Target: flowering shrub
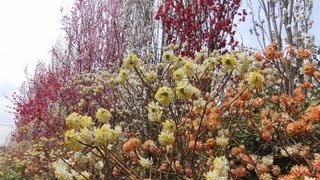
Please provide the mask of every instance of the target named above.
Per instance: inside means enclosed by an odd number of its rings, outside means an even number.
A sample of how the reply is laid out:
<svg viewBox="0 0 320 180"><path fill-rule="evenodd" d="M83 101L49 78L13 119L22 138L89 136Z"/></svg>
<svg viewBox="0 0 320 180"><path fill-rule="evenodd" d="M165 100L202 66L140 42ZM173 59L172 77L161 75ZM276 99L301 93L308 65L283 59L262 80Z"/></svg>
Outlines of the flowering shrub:
<svg viewBox="0 0 320 180"><path fill-rule="evenodd" d="M9 149L0 152L0 179L54 179L100 179L288 179L320 179L320 116L319 93L320 73L316 64L315 54L311 50L300 47L289 46L282 51L282 44L273 43L265 48L264 52L252 52L241 49L236 51L227 52L225 48L228 44L233 50L238 43L234 38L235 17L240 16L240 22L245 20L246 11L239 12L241 0L223 1L202 0L196 1L164 0L154 17L160 21L163 32L158 27L160 23L153 24L153 8L157 8L158 1L126 1L104 0L99 1L85 0L77 0L73 6L70 16L63 19L67 49L53 48L52 53L53 61L49 69L40 64L37 68L34 77L28 81L21 96L14 95L17 129L14 133L14 144ZM119 66L117 61L130 51L135 53L127 55ZM163 42L173 43L162 49ZM201 50L204 46L209 50ZM156 64L149 62L162 62Z"/></svg>
<svg viewBox="0 0 320 180"><path fill-rule="evenodd" d="M270 179L274 178L287 179L309 177L319 178L319 151L318 144L320 136L319 132L320 110L317 85L320 75L313 64L311 54L305 53L310 51L294 49L282 52L271 46L263 53L255 53L243 51L235 51L225 54L220 54L215 51L209 54L205 51L196 54L194 59L175 55L170 49L162 55L163 64L147 64L135 54L131 54L124 58L122 66L117 73L101 72L105 76L101 83L111 89L103 98L108 100L108 104L95 103L95 112L86 113L85 111L71 113L65 120L69 128L64 135L65 144L73 150L72 157L65 157L53 163L55 174L59 179L72 178L94 179L112 177L125 177L129 179L138 179L203 178L210 179L251 178ZM289 63L303 62L303 69L295 69L305 74L302 84L295 83L293 87L287 87L284 78L300 78L287 76L290 71L285 67ZM293 88L292 93L287 90Z"/></svg>

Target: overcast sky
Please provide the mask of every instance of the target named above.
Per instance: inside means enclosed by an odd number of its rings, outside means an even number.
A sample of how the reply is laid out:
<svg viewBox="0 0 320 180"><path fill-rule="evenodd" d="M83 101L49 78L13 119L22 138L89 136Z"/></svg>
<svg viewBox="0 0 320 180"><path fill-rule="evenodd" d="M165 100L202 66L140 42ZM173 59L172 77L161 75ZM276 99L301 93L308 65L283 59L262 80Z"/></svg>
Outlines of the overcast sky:
<svg viewBox="0 0 320 180"><path fill-rule="evenodd" d="M70 6L71 0L0 0L0 21L1 25L0 32L0 144L3 144L7 136L11 131L14 126L14 121L11 115L5 111L10 110L5 106L12 105L4 96L10 96L13 92L18 90L18 88L25 79L24 69L28 65L28 71L31 73L38 61L43 60L50 60L49 52L52 46L55 44L56 40L62 36L61 25L60 21L62 16L61 15L60 8L65 5Z"/></svg>
<svg viewBox="0 0 320 180"><path fill-rule="evenodd" d="M14 126L13 116L5 111L10 110L5 106L12 105L4 96L10 96L14 91L18 91L18 88L25 79L24 69L28 65L28 72L32 72L38 61L50 60L49 52L51 48L62 34L60 21L61 19L60 7L69 8L73 0L0 0L0 21L1 25L0 32L0 144L4 143L8 134L11 132ZM250 26L250 19L248 18L246 23L241 26L240 30L245 32L241 33L244 38L244 44L249 46L255 44L255 39L247 36L248 32L246 28ZM319 45L319 37L318 39L320 13L314 13L312 18L316 21L311 34L317 35L316 44ZM315 0L314 5L316 10L320 9L319 0Z"/></svg>

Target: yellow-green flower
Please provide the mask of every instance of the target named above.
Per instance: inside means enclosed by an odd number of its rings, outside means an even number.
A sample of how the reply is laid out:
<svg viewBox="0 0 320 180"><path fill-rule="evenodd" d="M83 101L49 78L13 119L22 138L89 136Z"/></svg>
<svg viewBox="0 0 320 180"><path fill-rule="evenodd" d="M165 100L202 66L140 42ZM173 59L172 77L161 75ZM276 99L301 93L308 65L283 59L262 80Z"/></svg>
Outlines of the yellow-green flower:
<svg viewBox="0 0 320 180"><path fill-rule="evenodd" d="M79 141L87 144L91 144L93 141L93 135L91 131L87 128L85 127L84 129L83 127L80 131L78 138Z"/></svg>
<svg viewBox="0 0 320 180"><path fill-rule="evenodd" d="M177 67L182 67L186 62L187 61L185 57L183 57L179 56L178 58L177 56L174 66Z"/></svg>
<svg viewBox="0 0 320 180"><path fill-rule="evenodd" d="M219 179L224 180L224 179L223 179L220 177L216 171L212 170L212 171L207 172L205 176L205 179L208 180L219 180L217 179L221 180ZM227 180L226 178L225 180L226 180Z"/></svg>
<svg viewBox="0 0 320 180"><path fill-rule="evenodd" d="M156 80L157 76L158 75L154 72L148 72L147 74L146 72L146 77L148 81L152 81Z"/></svg>
<svg viewBox="0 0 320 180"><path fill-rule="evenodd" d="M259 73L255 71L253 73L252 71L249 75L249 77L248 82L250 86L258 88L262 86L264 81L264 77Z"/></svg>
<svg viewBox="0 0 320 180"><path fill-rule="evenodd" d="M229 162L226 158L225 156L219 156L221 157L216 157L213 162L214 166L214 171L216 171L219 176L222 177L228 177L228 173L230 169Z"/></svg>
<svg viewBox="0 0 320 180"><path fill-rule="evenodd" d="M158 102L164 106L168 106L173 100L174 98L174 94L172 90L170 90L172 89L166 86L164 86L159 88L155 95L155 98Z"/></svg>
<svg viewBox="0 0 320 180"><path fill-rule="evenodd" d="M162 113L163 108L160 106L158 102L157 103L153 102L151 102L150 104L149 102L147 109L148 113L148 117L151 122L161 122Z"/></svg>
<svg viewBox="0 0 320 180"><path fill-rule="evenodd" d="M129 54L125 59L124 57L123 65L124 67L129 69L133 68L137 68L140 67L141 63L141 61L136 54Z"/></svg>
<svg viewBox="0 0 320 180"><path fill-rule="evenodd" d="M166 63L170 64L174 63L174 62L176 58L176 56L170 51L165 51L162 56L162 60Z"/></svg>
<svg viewBox="0 0 320 180"><path fill-rule="evenodd" d="M177 85L176 90L176 94L179 98L184 99L190 99L192 97L193 93L193 86L188 83L190 82L186 81L180 81Z"/></svg>
<svg viewBox="0 0 320 180"><path fill-rule="evenodd" d="M163 131L170 132L168 133L172 133L176 132L177 128L175 122L171 119L167 119L163 124Z"/></svg>
<svg viewBox="0 0 320 180"><path fill-rule="evenodd" d="M178 68L180 69L175 70L172 75L173 75L173 79L176 81L180 81L184 78L185 74L183 70L184 69Z"/></svg>
<svg viewBox="0 0 320 180"><path fill-rule="evenodd" d="M63 160L59 159L58 160L52 163L52 165L54 172L55 175L59 180L72 179L73 177L71 173L69 173L69 165L64 162Z"/></svg>
<svg viewBox="0 0 320 180"><path fill-rule="evenodd" d="M159 143L164 146L170 145L174 143L175 140L174 133L170 133L168 132L162 131L160 135L158 137Z"/></svg>
<svg viewBox="0 0 320 180"><path fill-rule="evenodd" d="M274 160L272 155L266 155L268 156L263 156L261 160L262 163L267 166L271 166L272 165Z"/></svg>
<svg viewBox="0 0 320 180"><path fill-rule="evenodd" d="M204 64L208 71L209 70L213 70L216 64L217 60L217 59L213 57L210 57L205 59L203 64Z"/></svg>
<svg viewBox="0 0 320 180"><path fill-rule="evenodd" d="M80 126L83 127L89 127L93 125L94 125L92 118L89 116L81 116L80 122Z"/></svg>
<svg viewBox="0 0 320 180"><path fill-rule="evenodd" d="M236 59L234 56L228 53L224 55L223 55L221 60L224 66L227 70L231 70L235 69L237 64Z"/></svg>
<svg viewBox="0 0 320 180"><path fill-rule="evenodd" d="M194 61L189 60L187 61L186 62L183 66L184 73L188 76L192 75L194 72L196 65L192 62Z"/></svg>
<svg viewBox="0 0 320 180"><path fill-rule="evenodd" d="M66 123L69 128L76 128L80 126L80 118L79 114L74 112L75 113L71 113L66 119Z"/></svg>
<svg viewBox="0 0 320 180"><path fill-rule="evenodd" d="M125 81L129 79L129 71L125 69L121 69L118 74L117 78L116 79L119 84L123 85L125 82Z"/></svg>
<svg viewBox="0 0 320 180"><path fill-rule="evenodd" d="M187 100L192 98L193 95L198 96L196 97L200 96L201 92L197 88L193 86L187 81L180 81L177 85L176 90L176 94L179 98Z"/></svg>
<svg viewBox="0 0 320 180"><path fill-rule="evenodd" d="M96 113L96 117L100 122L104 123L110 120L112 116L111 112L108 110L103 108L99 108Z"/></svg>
<svg viewBox="0 0 320 180"><path fill-rule="evenodd" d="M153 162L151 160L141 157L140 158L139 163L143 168L148 169L152 166Z"/></svg>
<svg viewBox="0 0 320 180"><path fill-rule="evenodd" d="M95 134L96 140L98 144L103 146L108 144L109 143L111 144L117 141L117 140L121 134L121 128L119 127L114 128L116 129L111 129L109 124L104 124L104 125L99 128L101 129L95 130Z"/></svg>
<svg viewBox="0 0 320 180"><path fill-rule="evenodd" d="M95 134L96 140L98 144L99 145L103 146L107 144L106 134L109 128L108 127L105 123L104 125L99 128L100 129L95 130Z"/></svg>
<svg viewBox="0 0 320 180"><path fill-rule="evenodd" d="M116 126L115 129L109 129L109 130L106 135L107 138L111 144L116 142L120 136L122 132L120 127L118 126Z"/></svg>
<svg viewBox="0 0 320 180"><path fill-rule="evenodd" d="M226 148L228 146L229 142L229 138L225 137L217 137L216 140L216 144L221 147Z"/></svg>
<svg viewBox="0 0 320 180"><path fill-rule="evenodd" d="M266 180L272 180L273 178L271 174L269 173L264 173L260 175L259 178L259 179ZM303 179L307 179L309 178L305 178ZM312 179L311 177L310 179Z"/></svg>
<svg viewBox="0 0 320 180"><path fill-rule="evenodd" d="M203 98L200 98L194 102L194 106L193 109L197 112L202 112L206 104L206 102L207 101L203 100Z"/></svg>
<svg viewBox="0 0 320 180"><path fill-rule="evenodd" d="M78 141L78 133L76 133L74 129L73 129L66 131L64 135L64 138L66 145L70 146L72 148L77 151L81 150L81 145Z"/></svg>
<svg viewBox="0 0 320 180"><path fill-rule="evenodd" d="M239 61L241 65L240 66L240 70L243 71L247 71L252 65L252 60L248 58L248 56L244 53L237 53L237 56Z"/></svg>

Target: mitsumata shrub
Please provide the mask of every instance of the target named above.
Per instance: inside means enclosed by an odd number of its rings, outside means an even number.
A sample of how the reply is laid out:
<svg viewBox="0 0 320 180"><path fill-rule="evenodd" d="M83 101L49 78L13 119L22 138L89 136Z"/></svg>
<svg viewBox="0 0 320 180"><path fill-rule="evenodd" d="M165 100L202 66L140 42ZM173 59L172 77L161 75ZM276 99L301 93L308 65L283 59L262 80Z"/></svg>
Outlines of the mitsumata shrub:
<svg viewBox="0 0 320 180"><path fill-rule="evenodd" d="M170 48L162 55L163 62L155 64L147 64L148 60L141 59L133 53L123 59L123 65L116 73L104 71L92 76L94 81L100 82L111 90L104 98L108 100L108 106L100 106L99 101L95 101L96 112L71 113L65 120L69 128L64 135L65 144L70 148L71 157L63 157L53 164L55 175L60 179L68 178L91 179L107 179L113 177L136 179L227 179L249 178L270 179L276 178L287 179L294 177L319 177L319 139L320 107L318 103L318 87L319 76L311 56L299 56L300 50L296 49L291 53L268 49L259 55L255 52L240 50L222 54L216 51L209 53L204 50L196 54L195 58L189 58L176 55ZM282 82L286 75L286 63L301 62L306 65L297 70L305 74L303 83L294 85L292 94L288 94L286 84ZM90 98L94 99L95 94L88 94L86 102L90 103ZM76 109L82 108L80 102Z"/></svg>
<svg viewBox="0 0 320 180"><path fill-rule="evenodd" d="M245 20L247 10L240 10L241 0L200 0L196 1L176 0L152 1L76 0L69 15L64 17L62 21L65 34L65 47L56 45L52 50L52 61L48 67L43 63L39 63L33 77L29 78L21 89L21 94L13 94L14 112L17 128L12 134L10 144L0 151L0 179L129 179L133 180L148 179L205 179L209 180L240 179L282 180L303 179L320 179L320 81L319 60L314 50L306 48L313 44L307 41L312 2L297 1L268 1L266 10L269 32L264 32L263 18L253 24L258 28L251 31L257 33L259 28L269 37L263 40L263 51L243 49L235 38L237 23ZM292 13L275 6L296 8ZM281 36L283 23L288 38ZM297 46L290 45L283 47L284 40ZM297 13L298 21L290 21ZM291 28L297 28L297 34L291 32ZM267 41L278 41L266 46ZM279 30L272 23L280 24ZM300 34L299 27L304 29Z"/></svg>
<svg viewBox="0 0 320 180"><path fill-rule="evenodd" d="M54 117L63 120L61 131L49 138L34 139L31 144L26 141L22 141L11 146L9 151L2 152L0 177L48 178L54 176L59 179L178 179L275 179L320 178L320 152L319 148L320 130L319 80L320 75L310 50L291 47L281 52L271 44L263 53L241 50L221 54L217 51L208 52L203 50L195 54L194 58L183 57L175 53L171 44L164 53L160 63L152 64L146 59L141 59L135 54L130 54L124 58L121 68L109 70L105 69L95 72L86 72L72 77L71 85L62 88L66 92L73 91L78 95L73 104L61 104ZM301 62L301 68L296 68L293 74L287 67L288 62L294 65ZM292 78L294 87L287 83L288 78ZM29 130L28 123L24 129Z"/></svg>

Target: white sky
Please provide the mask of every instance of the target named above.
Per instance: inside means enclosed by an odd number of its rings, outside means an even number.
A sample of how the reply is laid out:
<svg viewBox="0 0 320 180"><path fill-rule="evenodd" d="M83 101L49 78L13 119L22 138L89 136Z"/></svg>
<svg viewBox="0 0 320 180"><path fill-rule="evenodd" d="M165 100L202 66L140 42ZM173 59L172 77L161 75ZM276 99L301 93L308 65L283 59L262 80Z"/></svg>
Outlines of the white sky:
<svg viewBox="0 0 320 180"><path fill-rule="evenodd" d="M18 90L18 88L25 79L24 69L28 64L28 71L30 74L39 60L50 60L49 52L51 48L55 43L62 32L60 29L61 25L61 16L60 7L65 6L69 7L74 0L0 0L0 85L0 145L4 143L8 134L11 132L14 126L13 116L6 112L8 110L7 105L12 105L4 96L10 96L13 92ZM313 18L316 22L312 31L316 36L320 28L319 24L320 14L313 13ZM244 37L244 45L254 45L256 40L252 37ZM314 0L314 5L316 10L320 9L319 0ZM247 17L247 22L242 27L248 27L251 19ZM316 44L320 44L318 36L317 35ZM243 37L247 32L247 31L242 33ZM241 32L244 28L239 28Z"/></svg>
<svg viewBox="0 0 320 180"><path fill-rule="evenodd" d="M0 73L0 145L3 144L7 136L11 131L14 126L14 121L11 115L5 111L8 111L7 105L12 105L4 96L10 96L13 92L18 90L18 88L25 79L24 69L28 64L28 71L30 74L39 60L50 60L49 52L59 36L61 37L61 25L60 21L62 16L60 10L61 7L66 5L67 3L69 7L72 0L0 0Z"/></svg>

